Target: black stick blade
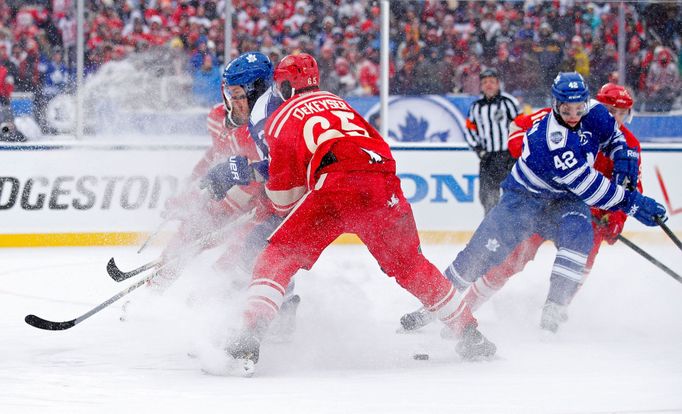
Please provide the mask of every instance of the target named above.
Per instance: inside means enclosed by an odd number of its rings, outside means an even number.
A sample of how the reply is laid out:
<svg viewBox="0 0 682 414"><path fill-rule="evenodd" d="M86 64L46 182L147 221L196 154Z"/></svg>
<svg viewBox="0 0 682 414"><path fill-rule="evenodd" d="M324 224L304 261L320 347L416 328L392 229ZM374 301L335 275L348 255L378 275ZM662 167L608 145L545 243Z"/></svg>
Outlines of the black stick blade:
<svg viewBox="0 0 682 414"><path fill-rule="evenodd" d="M30 325L39 329L55 331L58 330L66 330L76 325L76 319L68 321L61 322L57 322L49 321L32 314L30 314L25 317L25 322Z"/></svg>
<svg viewBox="0 0 682 414"><path fill-rule="evenodd" d="M106 270L110 277L114 280L118 282L120 282L126 279L131 276L128 276L118 268L113 257L112 257L107 264Z"/></svg>

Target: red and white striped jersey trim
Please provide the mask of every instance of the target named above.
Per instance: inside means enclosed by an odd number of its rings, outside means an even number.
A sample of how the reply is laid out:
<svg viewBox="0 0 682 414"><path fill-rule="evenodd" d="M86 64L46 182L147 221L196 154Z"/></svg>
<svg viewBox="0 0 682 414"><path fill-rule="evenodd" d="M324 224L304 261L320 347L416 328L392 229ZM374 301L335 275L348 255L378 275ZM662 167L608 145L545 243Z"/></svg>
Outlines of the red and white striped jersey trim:
<svg viewBox="0 0 682 414"><path fill-rule="evenodd" d="M286 212L293 208L298 203L302 196L306 193L307 189L305 186L300 186L285 190L270 190L266 185L266 193L268 197L272 202L273 206L277 211Z"/></svg>
<svg viewBox="0 0 682 414"><path fill-rule="evenodd" d="M428 308L429 312L434 312L441 321L445 322L449 322L454 320L460 316L465 308L466 305L463 299L461 292L457 292L453 285L451 287L447 294L439 301L434 305Z"/></svg>
<svg viewBox="0 0 682 414"><path fill-rule="evenodd" d="M227 193L225 198L220 202L233 210L238 211L244 211L248 210L251 205L250 203L254 196L254 195L249 193L245 191L239 186L233 186Z"/></svg>
<svg viewBox="0 0 682 414"><path fill-rule="evenodd" d="M254 279L248 289L248 302L256 302L265 305L277 314L283 301L285 290L281 285L273 280L264 278Z"/></svg>

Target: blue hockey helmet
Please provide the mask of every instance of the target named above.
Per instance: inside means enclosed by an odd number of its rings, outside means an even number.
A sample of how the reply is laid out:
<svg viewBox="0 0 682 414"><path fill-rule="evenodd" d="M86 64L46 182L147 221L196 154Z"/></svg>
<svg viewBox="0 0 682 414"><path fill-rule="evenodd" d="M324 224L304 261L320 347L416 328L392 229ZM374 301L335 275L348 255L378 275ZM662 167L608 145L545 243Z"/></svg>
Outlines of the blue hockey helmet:
<svg viewBox="0 0 682 414"><path fill-rule="evenodd" d="M269 58L262 53L253 51L245 53L232 60L225 68L223 74L223 80L227 86L244 86L248 94L249 88L258 80L262 80L266 82L268 86L272 83L273 66Z"/></svg>
<svg viewBox="0 0 682 414"><path fill-rule="evenodd" d="M556 77L552 85L552 94L556 103L576 103L587 102L590 97L589 91L583 78L578 72L561 72Z"/></svg>

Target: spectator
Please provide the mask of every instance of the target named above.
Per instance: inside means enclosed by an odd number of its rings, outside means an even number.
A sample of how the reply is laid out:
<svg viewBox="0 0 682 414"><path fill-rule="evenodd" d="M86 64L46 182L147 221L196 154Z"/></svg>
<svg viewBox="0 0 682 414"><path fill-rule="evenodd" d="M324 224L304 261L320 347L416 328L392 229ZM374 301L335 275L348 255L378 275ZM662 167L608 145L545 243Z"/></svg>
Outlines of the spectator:
<svg viewBox="0 0 682 414"><path fill-rule="evenodd" d="M479 75L481 72L482 68L478 59L476 56L471 56L469 63L460 68L460 72L458 78L459 79L458 83L462 93L473 95L480 93L480 82Z"/></svg>
<svg viewBox="0 0 682 414"><path fill-rule="evenodd" d="M656 52L656 58L649 68L646 80L647 90L647 101L645 107L647 111L658 112L666 112L670 111L675 100L680 94L680 75L678 69L673 61L671 52L666 48L661 46Z"/></svg>
<svg viewBox="0 0 682 414"><path fill-rule="evenodd" d="M391 88L391 94L402 95L417 95L421 92L417 89L417 84L415 76L415 68L417 64L418 56L408 56L405 61L402 67L398 72L390 84Z"/></svg>
<svg viewBox="0 0 682 414"><path fill-rule="evenodd" d="M598 90L600 86L608 82L608 77L610 73L618 70L617 52L614 44L608 42L602 50L601 43L594 43L593 57L590 64L591 68L591 76L588 81L590 85L591 90Z"/></svg>
<svg viewBox="0 0 682 414"><path fill-rule="evenodd" d="M198 103L204 106L211 106L221 101L220 90L221 92L221 73L220 68L213 64L213 59L210 55L206 54L203 57L203 62L201 68L194 74L193 93Z"/></svg>
<svg viewBox="0 0 682 414"><path fill-rule="evenodd" d="M371 48L366 51L365 56L366 56L358 68L358 77L362 95L366 96L379 95L379 75L380 71L379 62L379 51L375 49Z"/></svg>
<svg viewBox="0 0 682 414"><path fill-rule="evenodd" d="M545 88L552 84L553 79L559 71L559 68L563 59L563 52L560 43L552 37L551 27L547 22L540 24L540 29L538 35L538 41L533 47L534 52L540 65L541 75L541 81Z"/></svg>
<svg viewBox="0 0 682 414"><path fill-rule="evenodd" d="M55 49L50 60L47 62L44 76L45 80L44 87L44 93L46 101L48 102L57 95L65 91L69 83L69 71L64 62L63 63L62 52L60 49Z"/></svg>
<svg viewBox="0 0 682 414"><path fill-rule="evenodd" d="M15 80L17 76L17 67L9 58L5 44L0 44L0 106L10 106L10 98L14 88Z"/></svg>
<svg viewBox="0 0 682 414"><path fill-rule="evenodd" d="M576 35L572 38L570 47L565 55L562 65L561 72L579 72L585 79L589 79L590 75L590 63L589 58L583 49L582 38Z"/></svg>
<svg viewBox="0 0 682 414"><path fill-rule="evenodd" d="M335 70L330 76L330 84L334 86L339 96L351 96L357 92L357 83L355 78L350 71L350 65L347 59L340 57L335 60Z"/></svg>
<svg viewBox="0 0 682 414"><path fill-rule="evenodd" d="M321 89L326 90L334 90L327 87L328 85L326 84L328 76L332 74L335 70L335 58L333 52L333 48L329 45L324 45L321 49L320 56L317 60L318 64L318 68L320 75L320 85Z"/></svg>
<svg viewBox="0 0 682 414"><path fill-rule="evenodd" d="M447 62L445 62L437 47L432 47L427 50L426 54L420 54L418 63L414 72L416 87L420 94L444 94L450 92L449 87L452 77L448 78L449 70Z"/></svg>
<svg viewBox="0 0 682 414"><path fill-rule="evenodd" d="M580 72L594 84L603 83L614 70L617 55L613 46L617 38L617 20L613 5L601 2L585 4L573 1L533 2L477 2L429 1L391 2L390 63L395 66L395 75L391 75L391 90L415 93L446 93L458 88L466 93L478 94L478 72L481 61L502 70L509 90L538 106L546 105L543 93L560 67ZM349 86L351 77L363 86L362 94L378 94L377 59L369 59L365 51L380 48L377 33L380 12L375 3L357 0L237 0L235 10L232 52L259 49L276 61L285 53L307 52L316 55L328 76L338 77L336 59L342 57L341 72L349 67L349 73L342 76ZM190 73L201 70L207 54L216 66L224 50L224 26L221 0L99 0L86 3L86 67L91 72L110 60L122 59L133 52L180 44L183 54L192 58ZM39 55L52 56L53 48L61 48L63 61L73 72L75 64L76 26L73 2L52 1L50 7L35 6L36 2L0 1L0 44L4 44L17 68L22 67L22 75L36 58L26 53L29 43L38 41ZM671 63L680 52L680 7L657 4L626 3L626 82L643 96L637 101L650 106L657 95L651 95L646 82L656 58L653 51L663 43L671 50ZM27 89L26 80L16 76L16 90ZM418 76L411 85L405 84L415 70L430 77Z"/></svg>

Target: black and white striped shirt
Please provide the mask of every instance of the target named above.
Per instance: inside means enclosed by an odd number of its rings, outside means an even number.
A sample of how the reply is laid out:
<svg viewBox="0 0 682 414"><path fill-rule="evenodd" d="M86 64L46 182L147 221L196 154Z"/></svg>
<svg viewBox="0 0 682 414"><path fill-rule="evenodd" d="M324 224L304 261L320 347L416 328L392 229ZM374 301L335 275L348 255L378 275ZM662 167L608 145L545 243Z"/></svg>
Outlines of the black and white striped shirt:
<svg viewBox="0 0 682 414"><path fill-rule="evenodd" d="M519 113L518 102L514 97L506 93L502 92L489 100L484 96L471 104L466 122L467 130L465 137L467 142L472 148L479 147L483 148L487 152L507 151L508 131L508 126Z"/></svg>

